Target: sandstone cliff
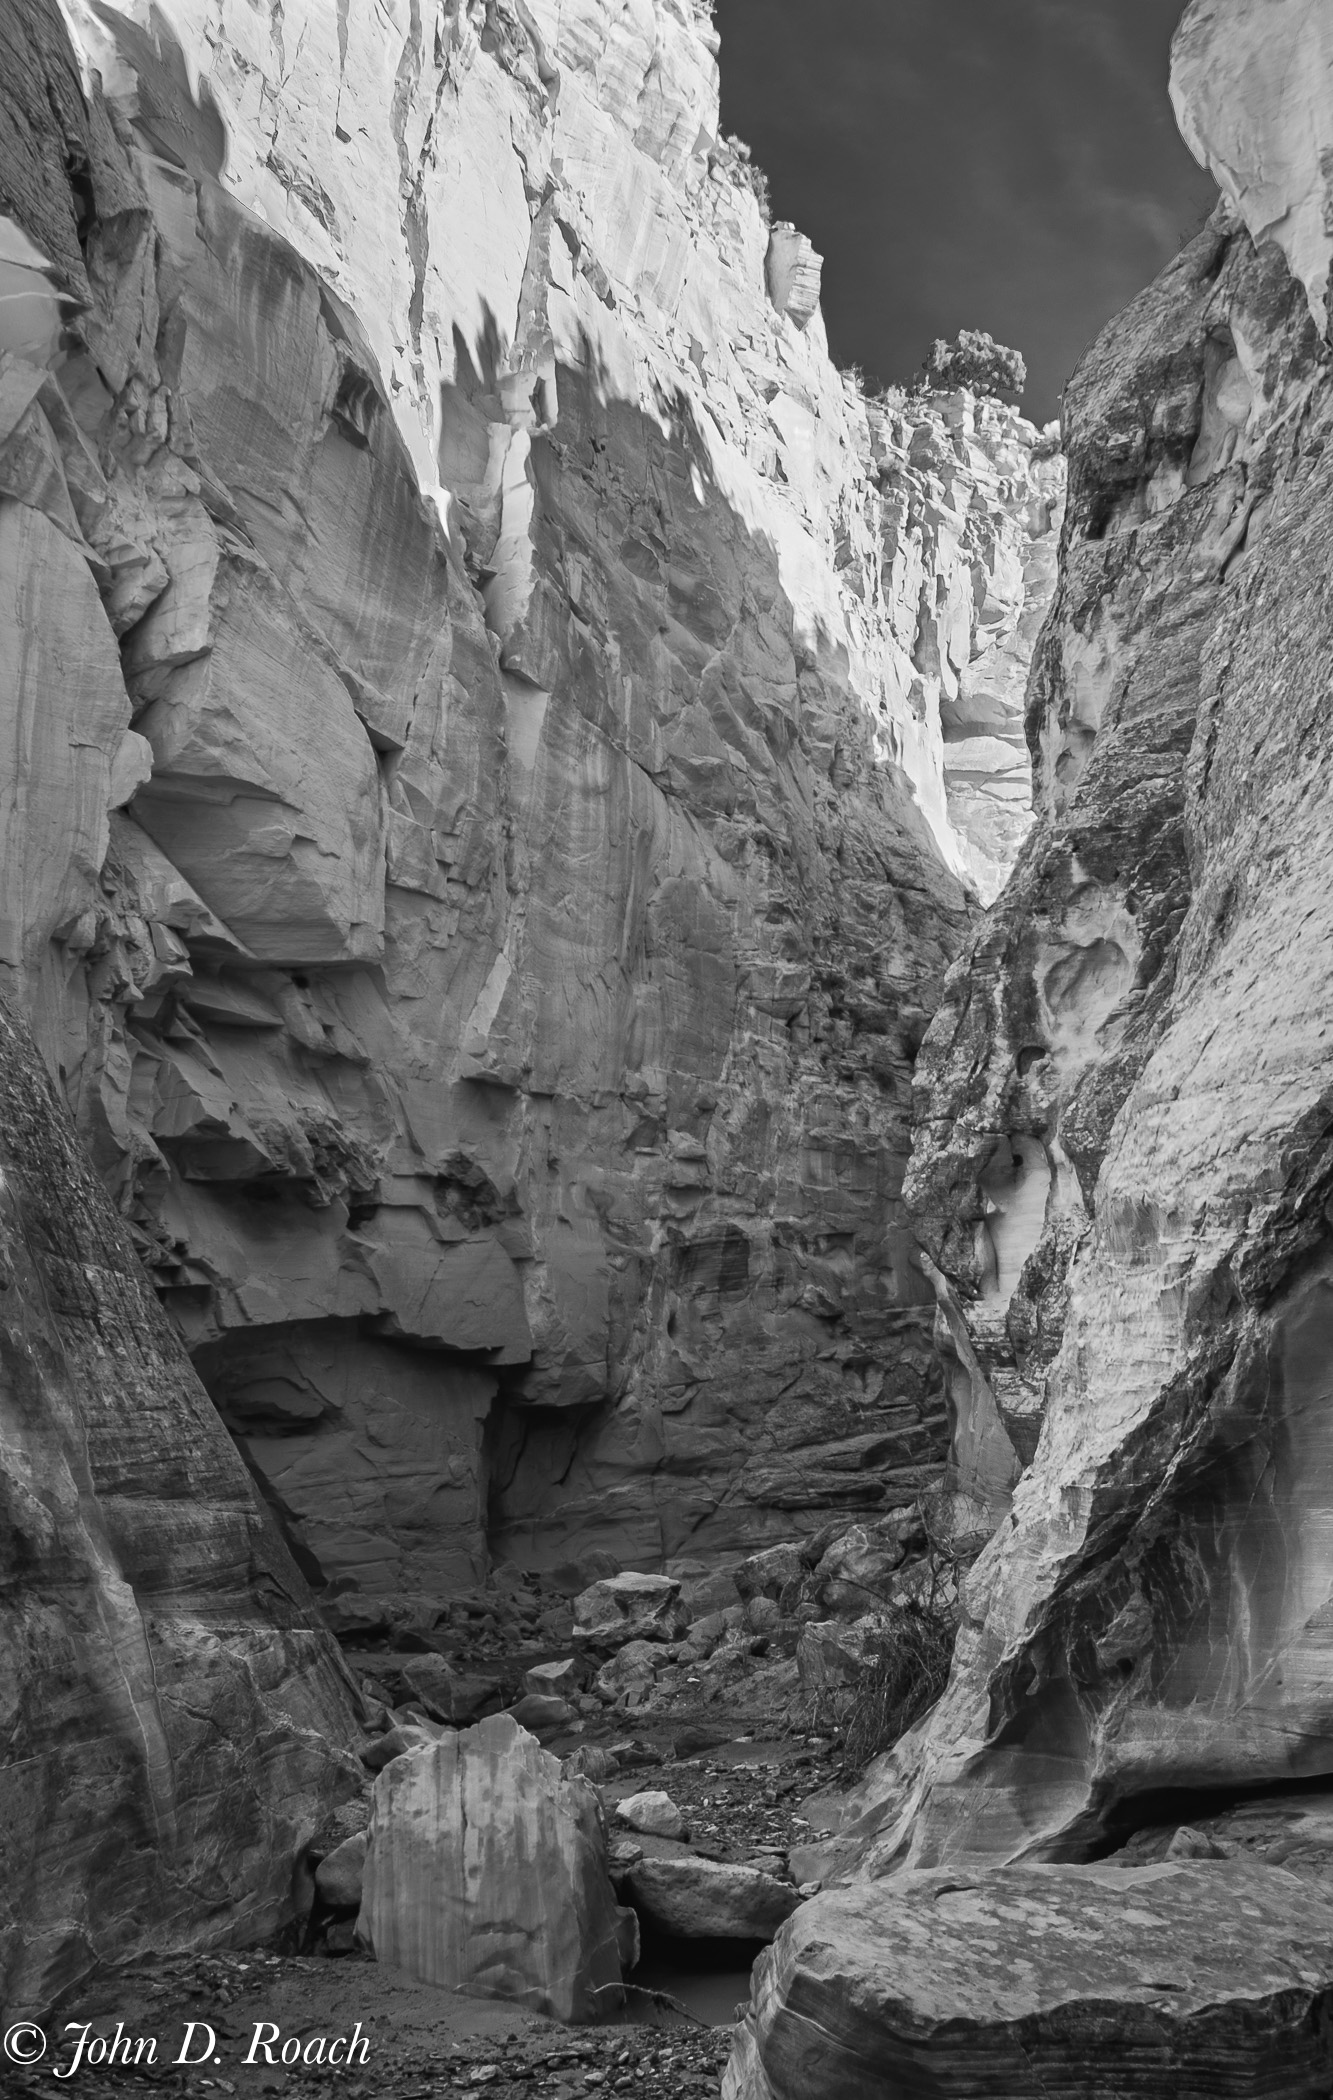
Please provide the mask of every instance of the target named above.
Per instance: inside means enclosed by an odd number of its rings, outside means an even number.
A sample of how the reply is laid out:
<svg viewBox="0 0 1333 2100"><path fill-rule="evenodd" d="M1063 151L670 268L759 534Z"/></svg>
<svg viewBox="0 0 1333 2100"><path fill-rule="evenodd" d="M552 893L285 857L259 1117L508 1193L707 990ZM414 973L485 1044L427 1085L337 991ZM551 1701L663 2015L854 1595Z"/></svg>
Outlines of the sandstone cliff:
<svg viewBox="0 0 1333 2100"><path fill-rule="evenodd" d="M877 1861L1086 1856L1176 1790L1224 1789L1333 1770L1328 1660L1333 1584L1329 1555L1330 1032L1329 561L1333 395L1324 321L1329 235L1321 204L1333 86L1311 59L1322 11L1195 0L1177 37L1175 95L1186 129L1227 193L1210 225L1087 354L1066 397L1070 487L1058 596L1034 669L1028 717L1040 816L997 911L951 982L919 1063L923 1122L907 1194L950 1303L957 1346L955 1479L975 1523L1000 1526L969 1579L954 1679L926 1734L877 1777Z"/></svg>
<svg viewBox="0 0 1333 2100"><path fill-rule="evenodd" d="M970 916L965 877L993 889L1028 821L1013 732L1026 655L1050 582L1062 467L1020 416L966 395L870 405L829 364L817 307L819 259L794 228L766 226L741 152L718 135L715 31L689 0L441 0L408 16L311 0L266 12L235 0L96 6L43 0L6 56L0 174L9 333L0 386L0 606L21 675L6 691L5 957L101 1176L303 1568L347 1622L473 1578L491 1550L546 1567L603 1544L631 1565L726 1552L817 1527L830 1512L907 1503L938 1478L946 1434L922 1279L901 1199L914 1055Z"/></svg>
<svg viewBox="0 0 1333 2100"><path fill-rule="evenodd" d="M220 1934L261 1937L289 1916L293 1862L332 1804L356 1786L356 1764L338 1748L355 1740L355 1696L343 1665L168 1321L155 1302L128 1236L96 1179L22 1021L0 1008L0 1744L0 2002L12 2012L43 2006L103 1961Z"/></svg>

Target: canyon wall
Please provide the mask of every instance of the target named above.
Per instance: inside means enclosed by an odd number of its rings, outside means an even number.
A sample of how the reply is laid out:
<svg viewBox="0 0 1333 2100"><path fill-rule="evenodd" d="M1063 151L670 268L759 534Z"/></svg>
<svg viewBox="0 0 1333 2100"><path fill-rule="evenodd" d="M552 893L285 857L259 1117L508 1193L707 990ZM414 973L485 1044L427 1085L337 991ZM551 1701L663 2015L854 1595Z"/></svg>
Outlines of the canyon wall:
<svg viewBox="0 0 1333 2100"><path fill-rule="evenodd" d="M1052 578L1063 469L1054 443L1001 404L961 394L871 402L829 362L818 310L819 258L793 227L767 225L744 153L718 134L716 32L689 0L443 0L406 10L183 0L170 8L41 0L6 60L0 186L5 351L0 374L0 605L20 674L3 696L13 794L0 814L7 880L4 961L100 1176L279 1526L336 1623L352 1625L475 1580L492 1552L548 1569L603 1547L629 1565L729 1555L851 1511L906 1504L939 1480L948 1424L930 1339L933 1304L902 1205L913 1063L946 970L1030 820L1016 729L1025 662Z"/></svg>
<svg viewBox="0 0 1333 2100"><path fill-rule="evenodd" d="M1177 35L1174 93L1185 131L1225 190L1211 223L1087 353L1065 397L1070 483L1057 599L1034 666L1028 720L1040 814L998 908L950 983L918 1064L922 1122L906 1196L956 1315L957 1482L1000 1527L970 1574L952 1682L935 1716L874 1777L866 1825L871 1872L902 1862L1089 1857L1167 1802L1333 1772L1330 1361L1333 1039L1329 672L1333 401L1327 333L1327 133L1333 106L1320 9L1195 0Z"/></svg>
<svg viewBox="0 0 1333 2100"><path fill-rule="evenodd" d="M99 1966L145 1950L225 1937L263 1938L291 1917L294 1862L331 1807L356 1790L357 1693L282 1542L256 1502L247 1473L146 1280L129 1236L95 1176L23 1020L0 1006L0 1743L0 2004L10 2013L41 2010Z"/></svg>

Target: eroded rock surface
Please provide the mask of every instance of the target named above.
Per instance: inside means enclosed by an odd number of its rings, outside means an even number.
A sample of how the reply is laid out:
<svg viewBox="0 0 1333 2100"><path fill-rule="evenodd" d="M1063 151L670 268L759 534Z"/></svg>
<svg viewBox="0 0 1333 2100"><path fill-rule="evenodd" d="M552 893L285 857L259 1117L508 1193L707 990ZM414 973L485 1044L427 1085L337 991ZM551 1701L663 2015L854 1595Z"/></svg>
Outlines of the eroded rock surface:
<svg viewBox="0 0 1333 2100"><path fill-rule="evenodd" d="M1049 571L1060 462L1021 417L963 394L870 408L828 362L809 246L765 225L744 160L718 135L716 33L684 0L444 7L404 17L304 0L266 16L235 0L99 7L42 0L4 25L0 202L27 276L0 374L0 623L25 637L3 704L21 797L4 811L8 960L91 1153L277 1519L341 1625L367 1599L442 1599L482 1575L489 1550L547 1569L607 1547L617 1565L725 1559L848 1513L908 1507L938 1480L946 1424L901 1192L913 1057L970 914L963 877L992 884L1027 819L1013 785L1015 695Z"/></svg>
<svg viewBox="0 0 1333 2100"><path fill-rule="evenodd" d="M95 1176L25 1024L0 1004L0 1867L0 1998L9 2012L39 2011L102 1964L153 1949L270 1934L291 1915L294 1862L332 1804L355 1789L356 1698L344 1666L140 1266L128 1233Z"/></svg>
<svg viewBox="0 0 1333 2100"><path fill-rule="evenodd" d="M1065 1866L915 1874L820 1895L799 1908L757 1968L755 2000L723 2084L725 2100L892 2100L905 2093L1058 2100L1214 2100L1218 2094L1312 2100L1329 2089L1328 2009L1333 1992L1331 1897L1275 1867L1213 1863L1125 1869Z"/></svg>
<svg viewBox="0 0 1333 2100"><path fill-rule="evenodd" d="M596 1795L586 1780L562 1777L560 1764L506 1714L393 1759L376 1782L363 1876L358 1932L377 1957L427 1981L479 1995L507 1999L572 2022L603 2016L621 2002L621 1947L626 1928L609 1880L604 1825Z"/></svg>
<svg viewBox="0 0 1333 2100"><path fill-rule="evenodd" d="M1083 1856L1158 1789L1269 1785L1333 1770L1328 1664L1333 1450L1329 1440L1331 939L1328 668L1333 619L1327 580L1333 392L1328 348L1311 316L1308 269L1263 233L1267 206L1220 151L1213 161L1236 195L1086 356L1067 394L1070 491L1059 592L1033 674L1029 723L1042 812L1008 888L967 965L956 972L921 1059L923 1123L908 1196L939 1273L942 1327L952 1347L959 1526L999 1530L966 1582L953 1681L924 1738L884 1769L873 1855L879 1862ZM1300 91L1275 101L1268 64L1248 65L1260 12L1240 6L1191 9L1178 50L1177 97L1194 110L1193 137L1248 136L1269 170L1283 138L1299 158L1328 74L1287 66ZM1276 6L1262 17L1278 41L1303 10Z"/></svg>

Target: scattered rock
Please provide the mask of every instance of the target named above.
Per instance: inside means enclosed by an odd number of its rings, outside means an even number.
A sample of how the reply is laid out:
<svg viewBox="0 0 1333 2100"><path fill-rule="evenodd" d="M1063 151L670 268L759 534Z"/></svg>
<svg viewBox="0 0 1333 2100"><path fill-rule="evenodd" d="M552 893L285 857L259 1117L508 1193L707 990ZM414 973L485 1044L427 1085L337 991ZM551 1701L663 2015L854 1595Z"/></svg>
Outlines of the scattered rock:
<svg viewBox="0 0 1333 2100"><path fill-rule="evenodd" d="M508 1999L568 2021L592 2020L621 2002L621 1922L609 1877L603 1823L596 1795L586 1780L563 1778L559 1764L506 1713L393 1761L376 1782L358 1930L379 1959L449 1988Z"/></svg>
<svg viewBox="0 0 1333 2100"><path fill-rule="evenodd" d="M694 1622L685 1638L678 1646L678 1659L687 1664L700 1662L708 1658L725 1637L728 1630L728 1619L725 1611L715 1611ZM736 1610L736 1620L740 1618L740 1610Z"/></svg>
<svg viewBox="0 0 1333 2100"><path fill-rule="evenodd" d="M530 1692L518 1700L510 1710L514 1719L523 1727L539 1737L568 1729L577 1719L576 1709L566 1700L560 1697Z"/></svg>
<svg viewBox="0 0 1333 2100"><path fill-rule="evenodd" d="M367 1834L363 1831L346 1839L319 1863L315 1871L315 1884L321 1898L334 1910L356 1912L361 1904L364 1869L367 1850Z"/></svg>
<svg viewBox="0 0 1333 2100"><path fill-rule="evenodd" d="M658 1644L637 1639L626 1644L601 1667L594 1680L594 1690L603 1699L612 1701L627 1691L650 1684L666 1660L662 1647Z"/></svg>
<svg viewBox="0 0 1333 2100"><path fill-rule="evenodd" d="M692 1759L700 1753L715 1749L728 1741L732 1732L723 1726L689 1725L678 1730L675 1735L673 1745L676 1756L681 1759Z"/></svg>
<svg viewBox="0 0 1333 2100"><path fill-rule="evenodd" d="M420 1655L402 1667L401 1676L431 1717L448 1725L462 1725L474 1719L495 1688L480 1678L460 1676L439 1654Z"/></svg>
<svg viewBox="0 0 1333 2100"><path fill-rule="evenodd" d="M756 1634L770 1634L782 1624L783 1614L778 1603L770 1597L758 1595L750 1598L745 1607L745 1619L750 1632Z"/></svg>
<svg viewBox="0 0 1333 2100"><path fill-rule="evenodd" d="M795 1888L754 1867L694 1857L644 1858L630 1867L627 1884L636 1908L661 1930L681 1938L771 1939L802 1901Z"/></svg>
<svg viewBox="0 0 1333 2100"><path fill-rule="evenodd" d="M1224 1856L1219 1847L1206 1833L1188 1826L1181 1826L1175 1831L1165 1849L1165 1857L1174 1860L1194 1860L1217 1859Z"/></svg>
<svg viewBox="0 0 1333 2100"><path fill-rule="evenodd" d="M626 1797L616 1804L615 1818L639 1833L672 1839L684 1839L687 1826L680 1810L665 1791L651 1790Z"/></svg>
<svg viewBox="0 0 1333 2100"><path fill-rule="evenodd" d="M845 1610L852 1616L862 1616L870 1604L887 1597L889 1580L905 1559L906 1549L896 1525L881 1531L879 1527L853 1526L832 1543L813 1572L823 1605L834 1612Z"/></svg>
<svg viewBox="0 0 1333 2100"><path fill-rule="evenodd" d="M597 1745L581 1745L563 1760L562 1769L566 1777L582 1777L597 1785L602 1785L615 1776L619 1762L611 1752Z"/></svg>
<svg viewBox="0 0 1333 2100"><path fill-rule="evenodd" d="M535 1695L571 1698L576 1694L587 1673L575 1657L536 1665L525 1671L523 1679L524 1690Z"/></svg>
<svg viewBox="0 0 1333 2100"><path fill-rule="evenodd" d="M575 1601L575 1638L602 1647L620 1648L632 1641L675 1641L685 1632L688 1618L679 1598L680 1583L668 1576L630 1572L601 1580L582 1592Z"/></svg>
<svg viewBox="0 0 1333 2100"><path fill-rule="evenodd" d="M796 1652L796 1660L802 1686L806 1693L855 1685L863 1677L872 1641L884 1634L889 1621L886 1613L869 1613L850 1623L834 1620L807 1624L800 1634Z"/></svg>
<svg viewBox="0 0 1333 2100"><path fill-rule="evenodd" d="M418 1724L404 1723L393 1727L384 1734L363 1746L360 1753L362 1763L372 1772L378 1773L396 1759L411 1751L437 1740L431 1730Z"/></svg>
<svg viewBox="0 0 1333 2100"><path fill-rule="evenodd" d="M744 1603L761 1596L778 1601L789 1587L799 1584L805 1569L798 1544L782 1544L764 1550L741 1562L733 1572L734 1585Z"/></svg>

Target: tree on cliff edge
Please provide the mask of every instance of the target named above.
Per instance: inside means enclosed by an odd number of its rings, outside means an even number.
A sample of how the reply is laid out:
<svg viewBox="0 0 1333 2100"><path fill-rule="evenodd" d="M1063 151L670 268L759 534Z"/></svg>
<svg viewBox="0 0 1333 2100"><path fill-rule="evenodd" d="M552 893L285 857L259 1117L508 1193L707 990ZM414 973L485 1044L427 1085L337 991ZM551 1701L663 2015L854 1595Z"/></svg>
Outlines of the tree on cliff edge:
<svg viewBox="0 0 1333 2100"><path fill-rule="evenodd" d="M948 392L964 386L977 394L1017 397L1023 393L1027 376L1025 360L1019 351L998 343L987 331L963 329L952 344L937 338L925 363L926 384L934 389Z"/></svg>

